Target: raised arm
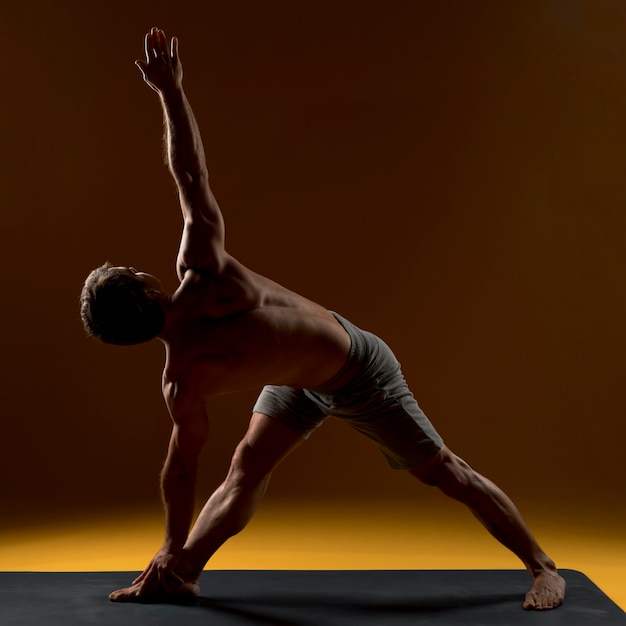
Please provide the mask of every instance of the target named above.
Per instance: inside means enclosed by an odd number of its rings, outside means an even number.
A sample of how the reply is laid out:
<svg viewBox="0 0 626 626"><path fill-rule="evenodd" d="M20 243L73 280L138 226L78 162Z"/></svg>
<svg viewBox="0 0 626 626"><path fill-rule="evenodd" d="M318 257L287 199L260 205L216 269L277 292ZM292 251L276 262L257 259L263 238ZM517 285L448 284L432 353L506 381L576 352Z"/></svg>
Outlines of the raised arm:
<svg viewBox="0 0 626 626"><path fill-rule="evenodd" d="M177 186L184 220L184 227L177 263L179 278L190 268L218 273L225 259L224 244L224 226L222 214L209 186L209 180L202 140L198 126L182 85L183 71L178 51L178 41L174 36L169 47L164 31L153 27L145 38L145 61L136 61L145 81L159 96L164 116L168 166Z"/></svg>

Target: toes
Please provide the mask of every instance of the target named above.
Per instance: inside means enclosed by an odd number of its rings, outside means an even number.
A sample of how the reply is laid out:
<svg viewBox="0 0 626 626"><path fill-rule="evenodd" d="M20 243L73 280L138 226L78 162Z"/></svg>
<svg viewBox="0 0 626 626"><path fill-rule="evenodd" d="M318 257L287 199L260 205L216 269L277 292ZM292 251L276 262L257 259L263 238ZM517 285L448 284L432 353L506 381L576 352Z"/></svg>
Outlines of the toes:
<svg viewBox="0 0 626 626"><path fill-rule="evenodd" d="M526 610L531 610L536 608L536 599L534 598L534 594L528 593L525 598L525 600L523 604L523 608Z"/></svg>
<svg viewBox="0 0 626 626"><path fill-rule="evenodd" d="M526 594L523 608L529 610L545 611L559 607L563 602L565 590L565 582L558 574L548 575L544 574L537 577L532 589Z"/></svg>
<svg viewBox="0 0 626 626"><path fill-rule="evenodd" d="M522 606L526 610L534 610L541 611L550 610L556 608L562 604L562 600L557 596L543 597L539 596L534 593L528 593Z"/></svg>

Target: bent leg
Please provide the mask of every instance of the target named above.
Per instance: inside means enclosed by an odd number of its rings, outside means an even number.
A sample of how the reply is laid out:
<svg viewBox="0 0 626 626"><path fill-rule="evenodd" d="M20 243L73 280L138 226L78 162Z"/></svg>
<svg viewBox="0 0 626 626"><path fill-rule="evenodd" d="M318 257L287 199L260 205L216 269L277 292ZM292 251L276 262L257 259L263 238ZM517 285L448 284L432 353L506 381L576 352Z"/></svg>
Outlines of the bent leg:
<svg viewBox="0 0 626 626"><path fill-rule="evenodd" d="M518 510L513 503L499 487L475 471L464 461L444 446L437 456L425 464L410 471L412 475L429 485L437 486L446 495L466 505L492 535L501 543L519 557L526 566L534 581L532 589L526 596L523 608L542 610L555 608L561 604L564 598L565 582L558 573L554 563L541 548L531 533Z"/></svg>
<svg viewBox="0 0 626 626"><path fill-rule="evenodd" d="M227 539L241 531L249 522L266 490L272 470L293 450L304 440L298 433L273 418L260 413L254 413L247 432L235 451L226 479L209 498L192 528L184 548L184 558L176 570L183 578L196 584L207 561Z"/></svg>

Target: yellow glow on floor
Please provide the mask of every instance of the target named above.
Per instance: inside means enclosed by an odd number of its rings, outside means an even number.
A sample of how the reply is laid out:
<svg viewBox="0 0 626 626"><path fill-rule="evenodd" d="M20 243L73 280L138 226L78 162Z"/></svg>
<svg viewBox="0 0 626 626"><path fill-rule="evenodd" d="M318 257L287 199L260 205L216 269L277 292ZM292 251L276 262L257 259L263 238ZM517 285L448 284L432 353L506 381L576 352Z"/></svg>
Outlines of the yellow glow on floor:
<svg viewBox="0 0 626 626"><path fill-rule="evenodd" d="M454 503L437 501L436 508L420 505L298 503L291 506L272 504L262 509L247 529L224 546L210 562L210 569L521 569L521 563L490 537L468 512ZM162 522L159 514L119 514L113 517L7 532L0 540L0 571L135 571L143 569L160 545L162 538ZM594 530L585 523L580 525L542 524L539 515L532 517L531 527L542 545L560 567L582 571L622 608L626 608L626 539L620 527L611 532L607 527Z"/></svg>

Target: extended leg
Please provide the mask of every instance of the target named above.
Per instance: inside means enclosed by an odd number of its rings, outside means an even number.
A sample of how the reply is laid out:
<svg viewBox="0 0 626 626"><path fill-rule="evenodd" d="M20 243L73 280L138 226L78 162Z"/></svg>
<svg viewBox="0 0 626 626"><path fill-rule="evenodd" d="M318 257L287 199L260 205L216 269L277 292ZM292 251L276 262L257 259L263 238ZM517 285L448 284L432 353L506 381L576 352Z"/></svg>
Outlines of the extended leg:
<svg viewBox="0 0 626 626"><path fill-rule="evenodd" d="M519 557L526 566L534 581L532 589L526 596L523 608L542 610L555 608L561 604L564 598L565 582L558 573L554 563L539 546L513 502L493 483L473 470L467 463L444 447L434 459L422 466L409 472L426 484L438 486L446 495L465 504L494 537Z"/></svg>
<svg viewBox="0 0 626 626"><path fill-rule="evenodd" d="M254 413L248 431L235 451L227 477L207 501L192 529L184 548L185 556L176 571L186 580L196 584L207 561L227 539L241 531L252 517L266 489L271 473L278 463L304 440L297 433L278 421L259 413Z"/></svg>

